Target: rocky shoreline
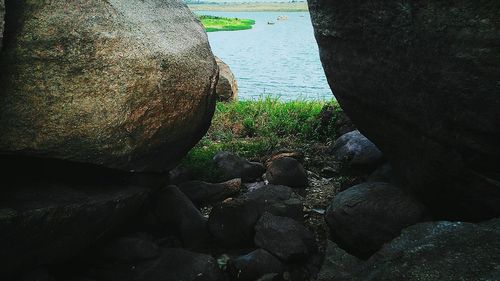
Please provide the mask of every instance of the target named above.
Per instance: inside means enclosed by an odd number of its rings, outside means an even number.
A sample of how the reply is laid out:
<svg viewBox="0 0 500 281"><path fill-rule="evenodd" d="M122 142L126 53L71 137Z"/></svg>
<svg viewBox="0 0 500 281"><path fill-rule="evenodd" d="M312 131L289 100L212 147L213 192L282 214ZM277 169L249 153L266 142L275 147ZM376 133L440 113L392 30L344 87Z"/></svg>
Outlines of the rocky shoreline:
<svg viewBox="0 0 500 281"><path fill-rule="evenodd" d="M309 114L285 116L302 120L311 127L294 131L289 128L303 124L275 122L275 137L286 138L285 132L332 134L301 147L278 147L260 159L247 159L230 150L209 151L211 161L202 167L222 180L205 182L187 166L178 163L207 132L215 111L216 99L235 100L237 95L235 80L229 69L212 55L204 28L181 0L161 0L15 2L0 0L0 133L0 164L3 168L0 192L0 281L223 281L227 280L320 281L367 281L500 280L500 214L499 127L499 49L500 4L493 1L455 2L347 1L309 0L309 6L325 71L344 111L327 104L314 121ZM265 111L260 110L230 128L251 142L258 131L253 122Z"/></svg>

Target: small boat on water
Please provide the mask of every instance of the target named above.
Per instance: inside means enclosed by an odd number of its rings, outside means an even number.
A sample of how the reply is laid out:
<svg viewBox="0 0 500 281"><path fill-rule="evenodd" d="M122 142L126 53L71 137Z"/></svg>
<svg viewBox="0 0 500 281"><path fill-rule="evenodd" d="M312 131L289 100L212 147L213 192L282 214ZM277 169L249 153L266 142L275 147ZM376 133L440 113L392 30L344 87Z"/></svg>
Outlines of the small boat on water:
<svg viewBox="0 0 500 281"><path fill-rule="evenodd" d="M268 21L268 25L274 25L275 23L276 22L270 21Z"/></svg>
<svg viewBox="0 0 500 281"><path fill-rule="evenodd" d="M283 21L288 20L288 16L280 15L282 16L278 16L277 19L279 21Z"/></svg>

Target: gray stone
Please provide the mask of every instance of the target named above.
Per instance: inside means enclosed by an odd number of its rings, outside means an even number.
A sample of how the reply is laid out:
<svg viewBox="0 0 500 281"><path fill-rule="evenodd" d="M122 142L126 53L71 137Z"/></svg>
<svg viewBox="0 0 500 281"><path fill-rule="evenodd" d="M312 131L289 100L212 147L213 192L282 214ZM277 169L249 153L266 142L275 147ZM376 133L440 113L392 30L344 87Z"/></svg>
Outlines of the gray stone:
<svg viewBox="0 0 500 281"><path fill-rule="evenodd" d="M271 213L265 212L255 226L255 244L260 247L268 251L283 260L288 262L293 261L299 261L305 259L317 251L317 245L313 233L300 223L294 219L272 215Z"/></svg>
<svg viewBox="0 0 500 281"><path fill-rule="evenodd" d="M270 162L270 163L266 173L266 177L270 184L281 185L288 186L294 188L304 188L308 186L308 177L306 172L302 164L297 160L293 158L289 157L282 157Z"/></svg>
<svg viewBox="0 0 500 281"><path fill-rule="evenodd" d="M229 180L237 178L241 178L243 182L251 182L260 179L265 172L265 168L261 163L255 162L251 162L233 153L225 151L223 151L216 154L213 159L215 165L218 171L221 173L223 180Z"/></svg>
<svg viewBox="0 0 500 281"><path fill-rule="evenodd" d="M9 18L23 20L11 21L0 58L0 83L2 87L0 98L0 152L60 159L93 164L125 170L162 172L171 169L206 132L214 111L216 82L218 70L203 27L182 0L116 0L104 1L88 0L76 1L55 0L38 2L8 1Z"/></svg>
<svg viewBox="0 0 500 281"><path fill-rule="evenodd" d="M350 255L340 248L333 242L327 239L327 244L324 261L320 272L319 272L317 281L348 281L357 280L355 276L362 264L362 261L351 255Z"/></svg>
<svg viewBox="0 0 500 281"><path fill-rule="evenodd" d="M237 198L226 200L214 206L209 217L209 228L210 232L220 244L231 246L249 246L253 244L255 231L254 226L264 212L269 212L277 215L299 219L303 219L303 209L302 198L294 193L291 187L268 185L252 192L246 193Z"/></svg>
<svg viewBox="0 0 500 281"><path fill-rule="evenodd" d="M151 240L140 237L122 237L112 241L104 246L99 256L105 259L113 261L128 262L133 262L156 258L160 253L160 249L156 243Z"/></svg>
<svg viewBox="0 0 500 281"><path fill-rule="evenodd" d="M480 220L500 216L500 167L498 163L500 156L500 117L497 110L500 106L500 32L500 2L496 0L470 1L401 1L397 0L349 1L309 0L309 7L322 62L336 98L346 113L363 133L378 146L392 165L401 185L430 207L436 216L457 220L463 219Z"/></svg>
<svg viewBox="0 0 500 281"><path fill-rule="evenodd" d="M249 254L232 259L230 259L227 265L229 274L233 280L248 281L252 281L256 280L264 275L273 273L278 274L282 273L284 269L283 264L274 256L265 250L261 249L257 249Z"/></svg>
<svg viewBox="0 0 500 281"><path fill-rule="evenodd" d="M366 183L354 186L340 193L336 196L327 210L325 216L326 221L329 227L334 242L351 254L366 259L380 249L384 243L388 242L399 235L402 229L419 222L423 221L426 217L425 208L410 197L406 195L399 189L387 183Z"/></svg>
<svg viewBox="0 0 500 281"><path fill-rule="evenodd" d="M219 68L219 79L216 88L217 97L219 101L228 102L232 101L236 101L238 97L238 86L237 81L233 73L228 65L223 61L220 58L216 57L216 61Z"/></svg>
<svg viewBox="0 0 500 281"><path fill-rule="evenodd" d="M368 139L357 130L345 134L338 138L331 149L331 152L337 160L351 167L368 166L375 166L383 161L383 156L379 149Z"/></svg>
<svg viewBox="0 0 500 281"><path fill-rule="evenodd" d="M464 280L493 281L500 275L500 236L497 231L493 231L470 223L452 222L430 222L412 226L404 230L401 236L395 239L383 247L378 253L368 260L362 271L364 278L359 280L380 281L384 280L405 281L416 281L439 280L445 281Z"/></svg>

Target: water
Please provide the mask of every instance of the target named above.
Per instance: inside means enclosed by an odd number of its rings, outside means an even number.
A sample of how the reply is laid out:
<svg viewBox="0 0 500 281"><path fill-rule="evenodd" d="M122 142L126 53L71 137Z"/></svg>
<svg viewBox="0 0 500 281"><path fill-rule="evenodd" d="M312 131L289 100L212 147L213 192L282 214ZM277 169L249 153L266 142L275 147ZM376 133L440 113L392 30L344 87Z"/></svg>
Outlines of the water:
<svg viewBox="0 0 500 281"><path fill-rule="evenodd" d="M196 12L199 14L252 19L257 21L252 30L224 32L214 32L208 33L209 39L213 52L230 66L236 77L239 88L239 96L241 100L255 99L262 95L269 95L278 96L283 100L305 99L309 100L316 99L321 99L331 100L333 96L326 79L319 57L318 47L315 40L309 13L305 12ZM278 16L287 16L289 20L277 21ZM268 25L269 20L276 23L273 25Z"/></svg>

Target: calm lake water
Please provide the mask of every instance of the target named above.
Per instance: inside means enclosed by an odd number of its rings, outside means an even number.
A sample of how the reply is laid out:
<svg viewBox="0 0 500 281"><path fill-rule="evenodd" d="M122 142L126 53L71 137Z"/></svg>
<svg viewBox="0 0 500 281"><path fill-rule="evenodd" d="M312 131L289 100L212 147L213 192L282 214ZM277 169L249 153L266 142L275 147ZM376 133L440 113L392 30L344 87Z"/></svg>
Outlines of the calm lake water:
<svg viewBox="0 0 500 281"><path fill-rule="evenodd" d="M319 57L318 48L314 36L309 13L303 12L284 13L280 12L197 12L198 14L253 19L257 22L251 30L208 33L209 39L213 52L230 66L235 75L238 82L240 99L245 100L257 98L262 95L270 95L279 96L282 100L305 99L324 99L331 100L333 96L326 79ZM278 16L287 16L289 20L277 21ZM273 25L268 25L269 20L276 23Z"/></svg>

